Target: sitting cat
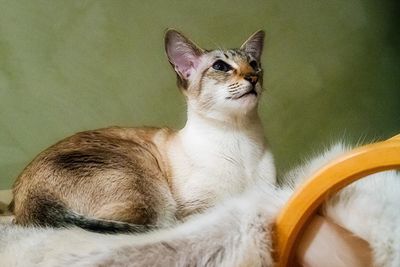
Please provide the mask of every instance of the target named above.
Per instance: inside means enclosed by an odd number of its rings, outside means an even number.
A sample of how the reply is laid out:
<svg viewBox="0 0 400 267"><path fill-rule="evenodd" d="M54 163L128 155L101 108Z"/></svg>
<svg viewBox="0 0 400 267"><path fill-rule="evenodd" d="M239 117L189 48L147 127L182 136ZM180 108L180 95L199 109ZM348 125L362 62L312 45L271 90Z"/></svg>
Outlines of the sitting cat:
<svg viewBox="0 0 400 267"><path fill-rule="evenodd" d="M178 131L154 128L121 128L115 127L78 133L57 143L41 153L25 168L13 187L13 201L11 207L17 224L58 227L72 225L99 232L146 231L155 227L165 227L214 205L227 196L241 192L258 181L264 181L275 185L275 171L272 156L265 143L263 129L257 110L262 91L262 78L261 59L264 37L264 31L255 32L239 49L205 51L175 30L168 30L165 37L165 47L168 58L177 75L179 87L186 98L188 119L184 128Z"/></svg>

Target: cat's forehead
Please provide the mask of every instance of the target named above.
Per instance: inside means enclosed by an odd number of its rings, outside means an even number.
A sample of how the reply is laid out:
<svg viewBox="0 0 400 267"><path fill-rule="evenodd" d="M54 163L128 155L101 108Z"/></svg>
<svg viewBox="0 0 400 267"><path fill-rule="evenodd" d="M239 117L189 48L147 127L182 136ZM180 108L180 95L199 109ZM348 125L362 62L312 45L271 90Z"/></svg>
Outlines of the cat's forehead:
<svg viewBox="0 0 400 267"><path fill-rule="evenodd" d="M254 59L250 54L245 52L244 50L238 49L230 49L226 50L216 49L217 50L208 51L208 53L207 54L215 59L218 59L228 61L246 61L248 62Z"/></svg>

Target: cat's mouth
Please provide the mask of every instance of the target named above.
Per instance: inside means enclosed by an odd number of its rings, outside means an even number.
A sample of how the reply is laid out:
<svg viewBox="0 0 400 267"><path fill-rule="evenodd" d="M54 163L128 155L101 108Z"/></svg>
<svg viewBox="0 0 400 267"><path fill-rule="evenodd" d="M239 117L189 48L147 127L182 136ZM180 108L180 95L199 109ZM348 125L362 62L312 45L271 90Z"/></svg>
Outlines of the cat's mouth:
<svg viewBox="0 0 400 267"><path fill-rule="evenodd" d="M242 94L235 98L235 99L239 99L249 95L253 95L256 96L258 95L256 91L255 92L255 88L252 88L252 89Z"/></svg>
<svg viewBox="0 0 400 267"><path fill-rule="evenodd" d="M226 97L226 99L231 100L237 100L245 97L248 96L252 95L256 97L258 96L258 94L255 89L256 88L252 88L252 89L245 92L241 94L235 94L231 96Z"/></svg>

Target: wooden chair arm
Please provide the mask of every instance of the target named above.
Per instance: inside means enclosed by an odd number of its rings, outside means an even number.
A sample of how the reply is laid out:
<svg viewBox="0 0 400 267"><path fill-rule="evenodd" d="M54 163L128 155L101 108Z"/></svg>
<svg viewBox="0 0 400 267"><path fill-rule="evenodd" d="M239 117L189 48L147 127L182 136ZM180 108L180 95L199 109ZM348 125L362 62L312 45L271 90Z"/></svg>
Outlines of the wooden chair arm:
<svg viewBox="0 0 400 267"><path fill-rule="evenodd" d="M328 198L349 184L365 176L382 171L398 168L400 168L400 134L394 137L385 141L368 145L355 149L329 164L316 173L294 193L277 218L275 228L276 232L275 241L277 265L279 267L296 266L294 255L301 235L307 223L315 214L319 206Z"/></svg>

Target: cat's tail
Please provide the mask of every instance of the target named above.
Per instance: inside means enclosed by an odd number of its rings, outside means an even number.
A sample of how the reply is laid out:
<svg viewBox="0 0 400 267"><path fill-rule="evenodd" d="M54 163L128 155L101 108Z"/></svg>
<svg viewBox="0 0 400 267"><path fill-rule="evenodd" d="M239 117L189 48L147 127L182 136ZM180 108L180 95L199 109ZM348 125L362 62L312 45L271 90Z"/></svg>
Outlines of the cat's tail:
<svg viewBox="0 0 400 267"><path fill-rule="evenodd" d="M69 211L64 214L63 220L64 219L65 226L72 225L82 228L89 231L100 233L143 233L155 229L155 227L147 225L132 224L124 222L109 220L92 218L81 215L71 211Z"/></svg>
<svg viewBox="0 0 400 267"><path fill-rule="evenodd" d="M150 225L144 225L134 224L118 221L94 218L77 213L67 208L64 204L49 198L44 198L42 197L30 203L35 205L30 205L28 223L21 222L24 224L34 224L38 226L61 228L65 228L75 226L92 232L113 234L118 233L144 233L155 229L157 227ZM17 223L19 221L17 215Z"/></svg>

